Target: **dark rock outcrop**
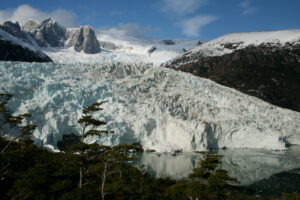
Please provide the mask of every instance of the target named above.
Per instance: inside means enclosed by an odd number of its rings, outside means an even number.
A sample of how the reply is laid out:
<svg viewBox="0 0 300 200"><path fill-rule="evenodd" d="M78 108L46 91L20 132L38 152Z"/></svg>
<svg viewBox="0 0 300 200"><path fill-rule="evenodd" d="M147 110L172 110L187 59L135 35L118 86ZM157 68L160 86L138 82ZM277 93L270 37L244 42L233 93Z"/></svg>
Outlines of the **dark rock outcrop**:
<svg viewBox="0 0 300 200"><path fill-rule="evenodd" d="M237 89L242 92L262 99L272 104L285 108L291 109L296 111L300 111L300 44L290 44L288 43L284 46L279 46L268 44L264 44L257 46L249 46L243 49L236 50L231 53L220 56L206 57L202 55L188 52L187 54L174 60L166 65L165 67L172 68L206 78L210 79L220 84ZM228 48L235 48L231 45L227 45Z"/></svg>
<svg viewBox="0 0 300 200"><path fill-rule="evenodd" d="M10 21L8 21L4 22L4 23L0 25L0 28L13 36L20 39L24 39L26 38L26 34L22 31L20 26L18 22L14 23Z"/></svg>
<svg viewBox="0 0 300 200"><path fill-rule="evenodd" d="M0 60L3 61L13 61L32 62L52 62L52 60L47 56L41 52L38 52L38 53L27 48L22 47L24 46L19 45L7 40L1 40L1 37L0 39Z"/></svg>
<svg viewBox="0 0 300 200"><path fill-rule="evenodd" d="M202 41L198 41L197 46L199 46L203 44L203 42Z"/></svg>
<svg viewBox="0 0 300 200"><path fill-rule="evenodd" d="M150 55L155 51L158 49L154 46L151 47L151 48L147 50L147 53Z"/></svg>
<svg viewBox="0 0 300 200"><path fill-rule="evenodd" d="M33 38L27 33L22 31L20 26L17 22L15 23L8 21L0 25L0 60L7 61L13 61L36 62L53 62L50 58L40 50L37 44Z"/></svg>
<svg viewBox="0 0 300 200"><path fill-rule="evenodd" d="M173 40L169 39L164 39L166 40L161 40L160 44L169 45L174 45L177 43Z"/></svg>

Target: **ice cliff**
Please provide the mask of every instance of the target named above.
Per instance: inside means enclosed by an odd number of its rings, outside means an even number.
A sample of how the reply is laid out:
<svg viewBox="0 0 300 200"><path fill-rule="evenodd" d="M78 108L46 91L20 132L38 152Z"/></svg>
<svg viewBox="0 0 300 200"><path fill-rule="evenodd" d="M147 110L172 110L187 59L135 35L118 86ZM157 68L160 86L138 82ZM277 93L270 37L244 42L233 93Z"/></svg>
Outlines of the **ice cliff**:
<svg viewBox="0 0 300 200"><path fill-rule="evenodd" d="M93 64L48 64L9 62L0 62L0 74L1 92L6 91L14 94L15 96L8 106L17 112L28 112L33 114L32 121L39 126L33 135L37 143L45 144L56 146L57 141L61 139L63 134L79 133L79 127L76 121L80 118L82 108L96 101L108 100L100 116L110 123L107 128L114 130L116 134L97 140L104 144L113 144L139 142L147 149L170 152L177 150L188 151L227 147L228 148L253 148L284 149L287 144L300 144L300 113L277 107L267 103L257 98L245 95L235 90L219 85L212 81L173 70L146 65L113 63Z"/></svg>

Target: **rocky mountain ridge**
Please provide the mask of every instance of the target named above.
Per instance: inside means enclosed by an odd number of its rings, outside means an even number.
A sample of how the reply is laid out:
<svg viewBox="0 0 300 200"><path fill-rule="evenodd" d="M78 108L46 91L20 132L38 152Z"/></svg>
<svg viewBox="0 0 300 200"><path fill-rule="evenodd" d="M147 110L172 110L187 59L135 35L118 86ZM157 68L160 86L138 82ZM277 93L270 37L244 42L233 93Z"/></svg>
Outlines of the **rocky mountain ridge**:
<svg viewBox="0 0 300 200"><path fill-rule="evenodd" d="M29 21L21 27L18 22L13 22L7 21L0 25L1 34L0 37L0 43L1 51L0 60L4 60L32 62L48 62L52 60L49 57L41 51L41 48L54 47L61 47L65 46L70 47L74 47L74 50L78 52L83 52L87 54L91 54L100 53L101 51L99 42L93 29L89 26L84 26L74 29L64 28L55 21L51 19L47 19L39 24L33 21Z"/></svg>
<svg viewBox="0 0 300 200"><path fill-rule="evenodd" d="M79 52L83 51L84 53L91 54L100 53L101 51L99 42L93 29L89 26L82 26L78 28L65 28L58 24L56 21L49 18L38 24L32 21L28 21L22 28L25 32L26 31L32 35L41 47L60 47L64 46L73 47L75 51Z"/></svg>

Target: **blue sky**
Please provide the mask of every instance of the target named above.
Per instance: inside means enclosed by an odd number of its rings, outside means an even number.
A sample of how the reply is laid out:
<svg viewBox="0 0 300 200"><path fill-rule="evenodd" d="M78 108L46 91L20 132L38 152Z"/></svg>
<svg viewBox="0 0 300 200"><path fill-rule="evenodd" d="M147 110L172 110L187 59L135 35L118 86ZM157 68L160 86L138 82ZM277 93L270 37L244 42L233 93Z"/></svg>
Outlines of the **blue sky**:
<svg viewBox="0 0 300 200"><path fill-rule="evenodd" d="M38 21L50 16L66 26L90 25L97 29L113 28L122 29L136 35L143 37L170 38L188 38L209 40L230 32L238 32L300 28L300 1L298 0L83 0L2 0L0 7L0 22L7 20L20 21L21 25L27 19L34 19Z"/></svg>

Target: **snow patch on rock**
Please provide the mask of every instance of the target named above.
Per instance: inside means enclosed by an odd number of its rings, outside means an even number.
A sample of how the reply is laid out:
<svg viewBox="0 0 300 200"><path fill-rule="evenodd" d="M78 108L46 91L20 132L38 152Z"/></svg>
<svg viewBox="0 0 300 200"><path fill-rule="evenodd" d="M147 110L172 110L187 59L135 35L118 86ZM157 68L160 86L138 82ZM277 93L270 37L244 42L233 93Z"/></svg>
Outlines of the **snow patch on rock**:
<svg viewBox="0 0 300 200"><path fill-rule="evenodd" d="M300 29L290 29L292 30L270 31L253 32L237 33L233 33L227 34L218 38L198 46L191 51L191 53L197 53L201 52L205 56L219 56L230 53L237 49L242 49L246 47L251 45L258 46L264 44L275 45L279 46L284 45L287 43L300 43Z"/></svg>

